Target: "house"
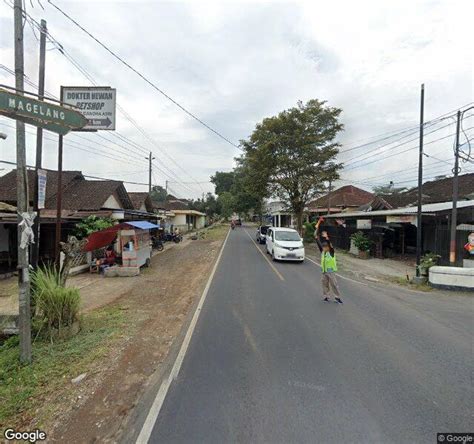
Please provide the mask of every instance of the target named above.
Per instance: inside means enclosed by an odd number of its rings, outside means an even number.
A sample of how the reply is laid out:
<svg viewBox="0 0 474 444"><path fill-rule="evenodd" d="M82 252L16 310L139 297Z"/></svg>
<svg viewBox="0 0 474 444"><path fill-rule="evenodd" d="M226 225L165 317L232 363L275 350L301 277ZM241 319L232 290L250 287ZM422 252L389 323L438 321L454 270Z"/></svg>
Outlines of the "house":
<svg viewBox="0 0 474 444"><path fill-rule="evenodd" d="M109 217L118 221L144 219L149 220L156 217L150 213L136 210L129 195L122 182L109 180L87 180L80 171L64 171L62 175L61 241L67 240L67 236L74 232L75 224L86 217L93 215L100 217ZM58 172L53 170L47 170L47 179L45 195L45 208L40 211L40 256L43 261L54 259L55 245L55 229L57 198ZM8 253L14 264L17 254L17 242L16 215L12 213L0 212L0 243L4 249L6 244L5 237L8 232L8 251L4 250L3 255ZM16 170L13 170L0 177L0 202L11 205L16 205ZM35 171L29 169L27 174L30 200L30 205L33 205Z"/></svg>
<svg viewBox="0 0 474 444"><path fill-rule="evenodd" d="M265 218L268 223L276 227L289 227L293 228L296 227L296 219L284 201L272 201L265 204Z"/></svg>
<svg viewBox="0 0 474 444"><path fill-rule="evenodd" d="M167 201L161 202L154 202L153 204L155 211L164 211L166 215L170 230L178 228L182 231L186 232L191 230L204 228L206 224L206 214L190 208L189 202L185 200L181 200L171 196L169 196Z"/></svg>
<svg viewBox="0 0 474 444"><path fill-rule="evenodd" d="M407 191L400 193L385 195L378 195L373 198L371 202L358 209L367 211L398 208L410 206L416 206L418 201L418 186ZM422 188L422 202L425 204L451 201L453 194L453 177L447 177L423 183ZM458 175L458 180L459 200L470 200L474 199L474 173Z"/></svg>
<svg viewBox="0 0 474 444"><path fill-rule="evenodd" d="M374 194L352 185L348 185L339 188L328 193L310 202L308 205L307 211L312 219L322 215L341 212L345 211L354 210L370 202L374 199Z"/></svg>
<svg viewBox="0 0 474 444"><path fill-rule="evenodd" d="M375 248L374 252L377 257L390 257L398 255L414 254L416 247L417 217L417 206L411 206L389 209L341 212L325 216L326 221L324 226L329 232L335 246L344 249L350 249L350 236L357 231L363 230L374 242ZM422 252L432 252L441 256L441 264L447 264L449 260L450 230L450 218L453 205L452 201L429 203L422 205ZM457 205L458 211L456 231L456 259L460 264L465 253L463 248L467 241L468 229L474 225L474 200L460 200Z"/></svg>
<svg viewBox="0 0 474 444"><path fill-rule="evenodd" d="M153 202L148 192L128 192L130 198L133 206L135 210L145 212L154 213Z"/></svg>

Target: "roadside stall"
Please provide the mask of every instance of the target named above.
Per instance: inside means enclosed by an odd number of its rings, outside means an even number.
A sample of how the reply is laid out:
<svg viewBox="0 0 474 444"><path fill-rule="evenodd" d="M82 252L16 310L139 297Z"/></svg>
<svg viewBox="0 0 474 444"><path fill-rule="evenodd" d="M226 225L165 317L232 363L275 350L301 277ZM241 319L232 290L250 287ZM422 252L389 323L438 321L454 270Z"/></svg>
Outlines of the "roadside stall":
<svg viewBox="0 0 474 444"><path fill-rule="evenodd" d="M106 250L102 258L95 258L91 264L91 271L102 273L106 276L133 276L139 274L140 267L145 266L149 266L152 252L152 247L150 231L160 227L147 221L127 221L114 226L91 234L88 238L84 250L89 251Z"/></svg>

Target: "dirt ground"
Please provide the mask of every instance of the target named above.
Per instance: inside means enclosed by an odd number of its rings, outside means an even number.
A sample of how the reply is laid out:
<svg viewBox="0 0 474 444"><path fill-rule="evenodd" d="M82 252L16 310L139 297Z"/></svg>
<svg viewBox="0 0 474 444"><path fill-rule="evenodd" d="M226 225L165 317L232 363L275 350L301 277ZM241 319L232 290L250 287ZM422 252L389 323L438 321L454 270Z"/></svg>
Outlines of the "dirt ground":
<svg viewBox="0 0 474 444"><path fill-rule="evenodd" d="M185 242L177 245L152 258L152 266L136 278L97 278L97 284L87 284L81 290L85 304L83 308L87 311L105 303L116 305L126 312L129 327L108 353L107 358L91 366L84 380L78 384L67 383L67 391L59 394L57 399L51 401L56 403L50 424L46 424L49 442L72 442L77 443L116 442L120 435L120 429L142 393L150 376L160 370L174 341L178 336L192 305L201 295L227 230L227 226L213 229L208 239ZM109 300L110 292L115 296Z"/></svg>

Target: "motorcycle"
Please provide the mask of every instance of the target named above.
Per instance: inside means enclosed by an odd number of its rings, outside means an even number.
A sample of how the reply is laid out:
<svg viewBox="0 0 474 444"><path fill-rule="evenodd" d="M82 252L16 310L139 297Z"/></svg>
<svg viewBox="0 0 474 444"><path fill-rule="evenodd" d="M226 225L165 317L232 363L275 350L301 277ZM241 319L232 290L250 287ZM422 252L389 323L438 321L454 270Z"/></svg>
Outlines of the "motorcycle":
<svg viewBox="0 0 474 444"><path fill-rule="evenodd" d="M157 249L159 251L163 251L164 247L163 242L157 237L152 237L152 247L153 249Z"/></svg>

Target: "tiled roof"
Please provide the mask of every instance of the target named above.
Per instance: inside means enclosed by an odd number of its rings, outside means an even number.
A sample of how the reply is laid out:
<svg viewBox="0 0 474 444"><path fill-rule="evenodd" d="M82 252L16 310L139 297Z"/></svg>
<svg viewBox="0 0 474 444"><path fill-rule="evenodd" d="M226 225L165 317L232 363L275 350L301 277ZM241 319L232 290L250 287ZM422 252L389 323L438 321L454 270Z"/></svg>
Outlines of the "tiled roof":
<svg viewBox="0 0 474 444"><path fill-rule="evenodd" d="M134 209L129 196L122 182L107 180L102 181L98 180L86 180L80 171L63 171L62 182L62 208L66 210L100 210L111 195L115 195L118 199L122 209ZM0 201L16 204L16 169L0 178ZM55 209L57 202L57 185L58 175L57 171L47 170L46 200L45 205L46 209ZM28 176L30 199L34 197L34 190L33 186L35 178L34 170L28 170Z"/></svg>
<svg viewBox="0 0 474 444"><path fill-rule="evenodd" d="M308 209L317 208L328 208L328 201L331 207L339 207L343 208L350 207L358 207L367 203L373 199L374 195L371 193L352 185L348 185L337 189L329 193L314 200L308 204Z"/></svg>
<svg viewBox="0 0 474 444"><path fill-rule="evenodd" d="M176 210L188 210L190 206L186 203L178 200L169 200L171 201L163 202L153 202L153 207L157 209Z"/></svg>
<svg viewBox="0 0 474 444"><path fill-rule="evenodd" d="M133 206L135 210L140 210L140 209L144 204L147 211L152 211L152 203L148 192L128 192L129 196L132 202Z"/></svg>
<svg viewBox="0 0 474 444"><path fill-rule="evenodd" d="M446 178L425 182L422 187L423 204L443 202L451 201L453 193L453 177ZM418 195L418 186L403 193L388 195L380 195L392 208L398 208L415 205L417 204ZM459 175L458 180L459 200L474 199L474 173Z"/></svg>
<svg viewBox="0 0 474 444"><path fill-rule="evenodd" d="M16 204L17 197L16 184L16 169L15 169L0 177L0 201ZM56 195L57 191L57 187L58 175L57 171L51 170L47 170L46 201ZM74 180L84 180L83 174L79 171L63 171L62 178L62 187L64 191ZM32 170L28 170L28 186L30 199L33 199L34 193L35 172Z"/></svg>

